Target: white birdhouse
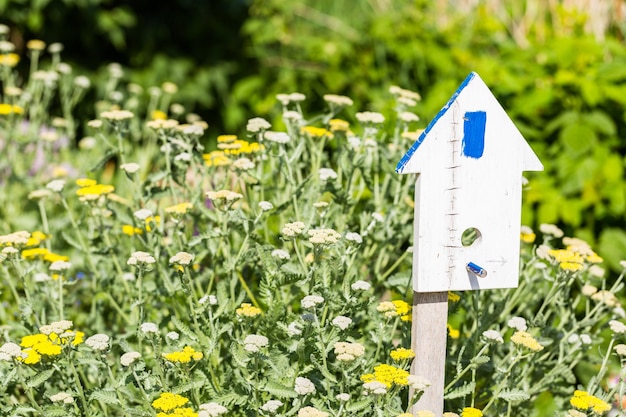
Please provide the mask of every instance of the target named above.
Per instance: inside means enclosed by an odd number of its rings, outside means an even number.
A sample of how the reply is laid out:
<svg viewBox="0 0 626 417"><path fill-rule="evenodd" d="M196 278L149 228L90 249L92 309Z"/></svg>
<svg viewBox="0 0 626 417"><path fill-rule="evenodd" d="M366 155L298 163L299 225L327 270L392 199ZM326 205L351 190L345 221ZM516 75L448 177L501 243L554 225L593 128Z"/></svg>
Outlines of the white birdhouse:
<svg viewBox="0 0 626 417"><path fill-rule="evenodd" d="M417 173L415 202L413 273L413 287L416 292L431 292L518 287L519 270L522 171L543 171L542 164L497 100L478 74L472 72L465 80L397 165L397 173ZM476 239L465 247L462 241L463 234L475 233Z"/></svg>

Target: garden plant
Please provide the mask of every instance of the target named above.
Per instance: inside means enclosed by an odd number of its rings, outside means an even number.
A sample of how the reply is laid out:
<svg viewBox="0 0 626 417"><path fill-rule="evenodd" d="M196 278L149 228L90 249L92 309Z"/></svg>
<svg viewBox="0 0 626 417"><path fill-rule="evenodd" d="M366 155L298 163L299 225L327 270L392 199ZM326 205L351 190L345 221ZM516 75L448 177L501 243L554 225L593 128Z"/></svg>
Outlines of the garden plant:
<svg viewBox="0 0 626 417"><path fill-rule="evenodd" d="M300 417L361 416L432 416L429 410L413 410L413 405L430 384L411 365L411 265L414 178L395 174L395 165L423 128L415 111L421 96L415 91L391 85L385 93L396 103L390 112L361 111L349 97L330 93L316 99L324 105L309 110L310 97L289 90L272 98L281 118L269 120L252 114L242 130L209 137L207 124L176 101L178 86L170 82L148 88L126 82L124 68L110 63L107 78L97 87L62 60L60 45L30 39L25 57L14 52L11 42L0 40L0 378L0 414L8 416L296 416ZM447 417L570 415L574 417L623 412L626 315L620 301L624 273L610 274L603 269L603 259L588 243L549 224L522 227L520 284L517 289L449 294L450 306L446 398ZM90 119L74 117L85 93L94 88L100 94ZM21 77L15 67L21 61L30 63L27 77Z"/></svg>

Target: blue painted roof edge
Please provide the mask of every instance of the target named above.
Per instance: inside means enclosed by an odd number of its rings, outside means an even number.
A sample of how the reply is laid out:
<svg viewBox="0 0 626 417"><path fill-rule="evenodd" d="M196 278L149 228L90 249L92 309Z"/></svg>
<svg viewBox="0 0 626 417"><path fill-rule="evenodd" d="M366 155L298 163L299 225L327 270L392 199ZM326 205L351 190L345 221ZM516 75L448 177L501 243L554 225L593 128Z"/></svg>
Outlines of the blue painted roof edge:
<svg viewBox="0 0 626 417"><path fill-rule="evenodd" d="M416 141L397 164L396 171L397 173L401 173L405 166L422 143L426 136L438 121L447 111L462 91L477 74L475 72L471 72L461 84L445 105L431 121Z"/></svg>

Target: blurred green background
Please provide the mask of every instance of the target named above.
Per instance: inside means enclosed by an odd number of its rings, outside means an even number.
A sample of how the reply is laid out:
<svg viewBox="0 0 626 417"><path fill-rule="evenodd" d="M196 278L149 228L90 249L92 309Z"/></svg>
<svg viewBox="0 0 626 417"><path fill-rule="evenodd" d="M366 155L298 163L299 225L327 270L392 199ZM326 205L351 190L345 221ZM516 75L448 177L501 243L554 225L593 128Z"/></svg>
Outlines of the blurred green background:
<svg viewBox="0 0 626 417"><path fill-rule="evenodd" d="M626 257L626 236L624 217L626 209L625 153L626 115L626 3L621 0L349 0L172 0L162 5L146 0L0 0L0 22L11 27L10 38L22 55L27 40L36 39L64 44L63 58L78 73L85 74L95 81L90 95L79 110L87 120L93 116L99 78L105 77L107 64L118 61L125 70L125 81L139 84L146 89L170 80L180 87L174 100L202 116L210 125L210 135L240 132L248 118L259 116L278 121L280 110L274 95L299 91L308 96L306 107L314 111L323 107L322 94L344 94L354 99L354 111L374 110L387 114L394 104L388 88L393 85L421 92L423 99L415 109L426 125L470 71L479 72L545 164L545 172L528 174L529 182L524 201L524 223L535 228L541 223L555 223L569 235L587 239L607 261L609 268L620 270L619 261Z"/></svg>

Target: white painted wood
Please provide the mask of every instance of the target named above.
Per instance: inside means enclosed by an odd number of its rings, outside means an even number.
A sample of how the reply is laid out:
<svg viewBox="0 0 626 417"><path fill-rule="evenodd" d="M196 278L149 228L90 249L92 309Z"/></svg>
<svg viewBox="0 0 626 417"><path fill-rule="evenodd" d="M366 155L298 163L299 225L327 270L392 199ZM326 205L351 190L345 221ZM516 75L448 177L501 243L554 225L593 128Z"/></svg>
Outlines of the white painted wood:
<svg viewBox="0 0 626 417"><path fill-rule="evenodd" d="M412 315L412 348L416 355L411 366L411 374L423 376L431 382L431 386L427 388L421 398L413 407L413 415L418 415L417 411L426 410L433 412L436 417L442 417L444 403L443 399L444 393L446 348L447 332L448 292L418 293L414 291ZM409 394L410 398L413 394L412 390Z"/></svg>
<svg viewBox="0 0 626 417"><path fill-rule="evenodd" d="M416 180L413 270L413 287L416 292L439 292L451 290L467 290L517 287L518 283L522 181L522 171L542 170L543 166L492 93L476 73L471 73L398 165L397 173L419 173ZM472 114L484 112L486 119L484 126L484 147L480 156L467 156L466 140L470 136L467 122ZM477 228L482 236L470 246L464 247L461 243L462 233L469 228ZM478 265L488 272L484 279L465 269L469 261Z"/></svg>

